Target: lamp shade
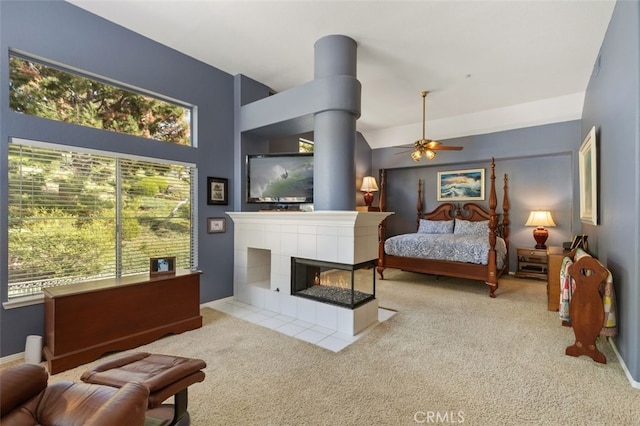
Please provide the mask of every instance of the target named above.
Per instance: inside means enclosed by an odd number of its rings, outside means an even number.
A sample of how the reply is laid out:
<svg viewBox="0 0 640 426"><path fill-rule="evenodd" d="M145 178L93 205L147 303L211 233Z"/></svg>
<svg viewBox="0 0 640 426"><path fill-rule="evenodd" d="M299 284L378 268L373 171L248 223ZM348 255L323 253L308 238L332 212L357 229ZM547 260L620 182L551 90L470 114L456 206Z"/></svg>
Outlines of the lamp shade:
<svg viewBox="0 0 640 426"><path fill-rule="evenodd" d="M375 178L372 176L367 176L363 178L362 184L360 190L364 192L373 192L378 191L378 187Z"/></svg>
<svg viewBox="0 0 640 426"><path fill-rule="evenodd" d="M537 210L535 211L531 211L525 226L548 227L555 227L556 225L553 220L550 211Z"/></svg>

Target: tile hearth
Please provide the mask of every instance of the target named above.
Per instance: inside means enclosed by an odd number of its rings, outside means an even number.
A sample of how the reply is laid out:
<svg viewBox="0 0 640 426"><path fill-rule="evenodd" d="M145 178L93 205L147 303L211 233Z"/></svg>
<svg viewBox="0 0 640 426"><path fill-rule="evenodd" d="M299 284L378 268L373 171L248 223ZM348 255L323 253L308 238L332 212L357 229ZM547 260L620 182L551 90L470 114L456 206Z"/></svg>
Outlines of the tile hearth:
<svg viewBox="0 0 640 426"><path fill-rule="evenodd" d="M286 315L236 301L232 297L207 303L202 305L273 330L335 352L338 352L358 340L380 323L385 321L393 316L396 312L382 308L378 308L378 321L356 335L351 335L343 333Z"/></svg>

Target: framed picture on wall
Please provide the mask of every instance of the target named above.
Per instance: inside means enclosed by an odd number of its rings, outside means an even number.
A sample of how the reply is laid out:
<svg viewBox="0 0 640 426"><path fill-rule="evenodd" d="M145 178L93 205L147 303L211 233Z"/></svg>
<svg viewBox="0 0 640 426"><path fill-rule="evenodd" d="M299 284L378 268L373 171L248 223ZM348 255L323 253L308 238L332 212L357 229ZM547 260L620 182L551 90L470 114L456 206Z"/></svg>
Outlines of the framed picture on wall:
<svg viewBox="0 0 640 426"><path fill-rule="evenodd" d="M580 220L584 223L598 225L598 184L597 179L598 175L597 158L597 150L596 129L594 125L588 133L581 146L579 152L579 175L580 209Z"/></svg>
<svg viewBox="0 0 640 426"><path fill-rule="evenodd" d="M212 233L222 233L226 232L226 219L223 217L212 217L207 219L207 233L211 234Z"/></svg>
<svg viewBox="0 0 640 426"><path fill-rule="evenodd" d="M225 178L209 177L207 179L207 205L228 205L228 179Z"/></svg>
<svg viewBox="0 0 640 426"><path fill-rule="evenodd" d="M469 169L467 170L462 170L438 172L437 181L437 201L462 201L485 200L485 169Z"/></svg>

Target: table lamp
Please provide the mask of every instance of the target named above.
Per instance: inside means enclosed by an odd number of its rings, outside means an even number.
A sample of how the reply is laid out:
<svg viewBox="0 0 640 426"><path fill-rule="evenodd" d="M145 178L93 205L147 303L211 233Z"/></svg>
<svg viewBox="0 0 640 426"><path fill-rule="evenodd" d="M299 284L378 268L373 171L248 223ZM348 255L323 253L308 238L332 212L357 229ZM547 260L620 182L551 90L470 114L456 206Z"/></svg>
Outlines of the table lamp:
<svg viewBox="0 0 640 426"><path fill-rule="evenodd" d="M360 189L364 194L364 200L367 207L371 207L374 197L373 192L378 191L378 187L375 178L372 176L367 176L363 178L362 184Z"/></svg>
<svg viewBox="0 0 640 426"><path fill-rule="evenodd" d="M545 249L546 247L545 243L548 237L548 230L544 227L552 227L556 226L549 211L538 210L534 211L531 211L525 226L533 226L537 227L533 230L533 234L536 244L535 249Z"/></svg>

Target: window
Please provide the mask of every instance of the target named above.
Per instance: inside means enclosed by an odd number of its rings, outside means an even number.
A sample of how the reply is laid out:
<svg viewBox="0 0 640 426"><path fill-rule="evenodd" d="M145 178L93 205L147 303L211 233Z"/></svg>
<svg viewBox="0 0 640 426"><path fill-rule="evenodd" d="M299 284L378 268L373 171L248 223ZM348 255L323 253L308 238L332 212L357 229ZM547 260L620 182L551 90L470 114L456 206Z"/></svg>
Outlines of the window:
<svg viewBox="0 0 640 426"><path fill-rule="evenodd" d="M299 148L299 152L314 152L314 142L307 139L301 138L299 138L299 143L298 141Z"/></svg>
<svg viewBox="0 0 640 426"><path fill-rule="evenodd" d="M43 287L62 285L81 281L148 272L150 257L175 256L177 268L194 269L197 261L195 257L196 238L193 224L198 223L193 207L196 177L196 168L189 165L166 163L115 156L109 153L65 149L61 146L18 140L14 140L9 146L9 210L8 249L9 257L8 288L9 298L39 293Z"/></svg>
<svg viewBox="0 0 640 426"><path fill-rule="evenodd" d="M143 137L182 145L191 146L191 109L180 105L118 87L12 54L10 58L10 109L20 113Z"/></svg>

